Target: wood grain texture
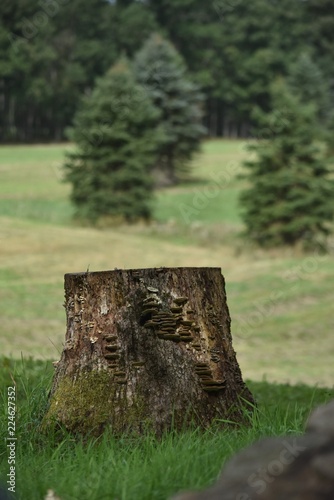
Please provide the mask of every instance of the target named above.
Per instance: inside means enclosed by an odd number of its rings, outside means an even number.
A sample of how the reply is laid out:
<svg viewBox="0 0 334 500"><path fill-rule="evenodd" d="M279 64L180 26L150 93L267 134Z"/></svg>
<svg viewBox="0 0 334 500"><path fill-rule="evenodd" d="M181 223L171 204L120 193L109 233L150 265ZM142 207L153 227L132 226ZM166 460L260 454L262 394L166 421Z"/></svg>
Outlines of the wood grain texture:
<svg viewBox="0 0 334 500"><path fill-rule="evenodd" d="M65 305L67 316L67 328L64 349L55 374L46 421L57 421L72 431L100 433L108 425L116 433L128 430L140 432L149 427L158 435L172 427L179 429L192 424L206 427L216 419L231 419L239 422L242 418L242 410L239 396L253 403L253 398L243 381L232 345L229 310L227 306L224 279L219 268L154 268L150 269L119 270L65 275Z"/></svg>

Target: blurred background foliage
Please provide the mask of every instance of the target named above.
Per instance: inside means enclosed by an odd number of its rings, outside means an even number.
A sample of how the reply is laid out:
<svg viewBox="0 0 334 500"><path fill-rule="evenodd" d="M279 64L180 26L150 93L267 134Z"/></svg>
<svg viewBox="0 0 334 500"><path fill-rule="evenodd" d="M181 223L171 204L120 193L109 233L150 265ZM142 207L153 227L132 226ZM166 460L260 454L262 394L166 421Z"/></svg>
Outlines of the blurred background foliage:
<svg viewBox="0 0 334 500"><path fill-rule="evenodd" d="M2 0L0 4L0 143L0 186L1 245L0 250L0 307L3 353L18 357L21 351L48 358L60 355L63 336L62 275L68 272L114 268L176 266L220 266L226 279L238 359L248 378L261 378L265 372L271 380L332 384L334 240L330 235L328 254L318 251L305 255L297 245L299 236L306 244L313 229L314 240L333 227L333 192L334 4L331 0L216 0L205 2L198 0L90 0ZM168 165L163 147L180 152L180 162L176 161L177 181L167 189L154 174L154 165ZM160 66L162 55L152 58L150 42L161 39L173 64ZM94 228L73 223L74 209L86 211L83 215L100 219ZM120 215L127 220L142 219L140 224L109 224ZM209 138L196 156L203 125ZM252 243L238 237L245 228ZM63 169L65 155L71 167ZM192 175L183 175L185 163ZM119 61L127 62L123 73ZM152 110L146 96L156 105ZM83 176L75 169L81 165ZM253 242L266 247L260 250Z"/></svg>
<svg viewBox="0 0 334 500"><path fill-rule="evenodd" d="M119 0L115 1L95 0L40 0L2 0L0 7L0 142L58 141L65 139L65 128L70 125L83 95L91 92L96 78L104 74L122 54L131 59L153 32L158 32L172 43L183 58L193 82L199 85L204 95L204 123L210 136L247 137L257 122L254 110L271 111L270 83L277 77L294 74L294 81L298 82L298 71L307 69L309 76L307 80L312 87L304 96L316 95L319 102L321 119L325 120L326 110L333 104L334 60L334 3L330 0L253 0L216 0L205 2L198 0Z"/></svg>

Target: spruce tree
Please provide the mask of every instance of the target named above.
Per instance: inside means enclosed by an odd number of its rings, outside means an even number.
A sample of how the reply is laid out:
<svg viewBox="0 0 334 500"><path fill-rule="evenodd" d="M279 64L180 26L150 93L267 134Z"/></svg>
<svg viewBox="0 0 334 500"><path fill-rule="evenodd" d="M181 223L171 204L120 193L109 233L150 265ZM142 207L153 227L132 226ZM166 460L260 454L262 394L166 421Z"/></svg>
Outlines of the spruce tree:
<svg viewBox="0 0 334 500"><path fill-rule="evenodd" d="M77 209L77 215L81 218L96 222L102 217L122 218L130 222L142 218L148 219L151 214L151 205L153 185L150 171L155 161L157 148L161 135L157 122L159 113L148 99L142 94L141 89L137 84L127 62L122 60L109 70L105 76L99 79L91 95L84 99L82 106L75 118L73 127L68 135L76 143L76 151L68 154L65 166L65 180L72 184L71 198Z"/></svg>
<svg viewBox="0 0 334 500"><path fill-rule="evenodd" d="M330 107L330 99L329 86L328 82L320 69L312 59L308 53L302 53L292 67L290 73L288 81L292 91L299 97L302 103L313 103L316 108L319 121L320 124L325 125L328 120Z"/></svg>
<svg viewBox="0 0 334 500"><path fill-rule="evenodd" d="M186 73L186 67L181 57L173 46L157 34L153 34L137 54L134 63L134 69L138 81L142 86L144 91L151 99L154 104L161 112L160 120L165 134L165 140L160 146L156 169L163 177L162 182L169 184L175 184L179 173L187 170L187 166L194 153L199 150L200 139L205 130L201 123L202 115L201 107L202 97L196 85L190 81Z"/></svg>
<svg viewBox="0 0 334 500"><path fill-rule="evenodd" d="M273 111L262 120L266 131L266 138L250 148L256 153L257 159L244 163L250 173L247 177L250 184L249 188L243 192L240 199L243 210L243 217L246 227L246 233L249 238L265 248L283 245L294 245L301 241L307 246L314 245L327 236L333 223L334 208L333 204L334 192L334 182L323 145L316 141L318 129L317 120L317 111L314 105L303 104L290 91L284 82L279 82L273 87L272 96Z"/></svg>

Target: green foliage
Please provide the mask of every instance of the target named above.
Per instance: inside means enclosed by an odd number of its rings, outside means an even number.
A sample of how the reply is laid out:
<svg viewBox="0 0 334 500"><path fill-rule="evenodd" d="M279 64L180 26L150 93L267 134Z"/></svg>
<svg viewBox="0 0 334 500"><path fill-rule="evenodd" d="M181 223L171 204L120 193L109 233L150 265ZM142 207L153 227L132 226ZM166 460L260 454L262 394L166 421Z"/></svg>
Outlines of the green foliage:
<svg viewBox="0 0 334 500"><path fill-rule="evenodd" d="M117 53L124 53L131 58L138 49L145 41L149 37L151 33L156 31L159 27L155 19L152 11L147 4L139 2L127 2L124 6L118 1L115 9L110 9L110 40L111 44L116 44Z"/></svg>
<svg viewBox="0 0 334 500"><path fill-rule="evenodd" d="M302 53L309 52L322 73L326 84L331 88L331 106L334 75L333 67L334 49L333 37L334 21L334 5L332 0L280 1L255 0L251 2L244 0L214 0L210 3L199 0L148 0L144 1L124 0L59 1L55 0L7 0L0 3L0 141L14 141L59 140L64 138L64 128L70 124L80 103L80 95L93 87L95 79L103 74L123 53L132 58L134 53L151 34L158 31L171 41L185 60L193 80L199 84L205 95L205 122L212 135L247 135L252 121L252 106L259 106L262 111L270 110L270 83L279 75L288 76L291 67Z"/></svg>
<svg viewBox="0 0 334 500"><path fill-rule="evenodd" d="M263 110L268 110L270 104L269 87L274 78L281 74L285 75L290 64L296 57L308 38L308 33L314 22L307 24L305 19L308 2L292 2L288 0L275 1L257 0L250 2L246 0L227 1L221 0L206 2L199 0L182 0L171 2L167 0L150 0L151 7L170 38L185 59L192 74L203 90L207 99L205 120L212 135L232 135L247 134L252 120L252 110L255 104Z"/></svg>
<svg viewBox="0 0 334 500"><path fill-rule="evenodd" d="M315 106L316 112L316 116L321 134L323 139L327 144L329 156L333 156L334 150L334 111L331 102L331 98L330 83L324 72L320 68L313 60L307 52L301 54L297 61L292 66L288 81L292 91L299 97L302 103L307 104L311 103Z"/></svg>
<svg viewBox="0 0 334 500"><path fill-rule="evenodd" d="M108 44L108 51L104 50L108 34L106 19L107 3L96 0L87 3L83 0L74 0L70 2L19 0L13 6L8 2L1 2L0 11L0 52L5 71L0 66L1 82L2 106L0 114L0 134L3 140L29 141L38 140L63 139L63 128L70 123L79 101L80 93L92 86L96 76L104 72L116 58L114 44Z"/></svg>
<svg viewBox="0 0 334 500"><path fill-rule="evenodd" d="M147 95L161 112L160 121L166 137L159 147L159 153L156 170L165 174L165 178L162 182L169 184L175 184L177 180L177 174L185 170L194 153L199 151L200 139L204 132L204 128L201 124L201 96L196 85L189 80L186 74L186 67L181 57L173 46L159 35L155 34L147 41L136 56L134 66L136 76L138 81L143 87Z"/></svg>
<svg viewBox="0 0 334 500"><path fill-rule="evenodd" d="M332 201L334 194L334 182L330 175L328 160L322 147L315 142L318 137L318 130L315 106L302 104L296 96L292 95L284 82L280 81L273 86L272 102L273 112L262 117L264 139L251 148L258 154L256 160L246 162L246 166L249 170L248 178L251 184L248 190L244 191L241 196L241 203L244 209L243 216L246 227L246 233L250 239L262 246L269 247L284 245L293 245L302 240L306 246L315 245L319 237L328 235L333 221L334 209Z"/></svg>
<svg viewBox="0 0 334 500"><path fill-rule="evenodd" d="M67 154L66 173L66 180L72 184L72 200L77 209L77 215L81 218L96 222L102 217L123 218L129 222L142 218L149 219L151 214L152 182L150 172L155 160L157 147L162 136L156 122L159 114L137 84L126 61L120 61L100 79L91 95L84 100L81 110L76 115L73 129L68 133L77 146L77 150Z"/></svg>
<svg viewBox="0 0 334 500"><path fill-rule="evenodd" d="M307 104L313 103L316 108L318 121L323 125L326 125L328 121L330 105L329 85L324 75L318 66L307 53L302 53L296 62L293 64L288 81L292 91L299 98L302 103Z"/></svg>
<svg viewBox="0 0 334 500"><path fill-rule="evenodd" d="M306 9L305 14L305 22L308 28L308 33L307 42L308 48L313 47L315 50L315 59L320 66L325 78L330 81L333 77L333 67L332 63L334 56L334 40L333 36L334 16L334 5L332 0L308 0L305 4Z"/></svg>

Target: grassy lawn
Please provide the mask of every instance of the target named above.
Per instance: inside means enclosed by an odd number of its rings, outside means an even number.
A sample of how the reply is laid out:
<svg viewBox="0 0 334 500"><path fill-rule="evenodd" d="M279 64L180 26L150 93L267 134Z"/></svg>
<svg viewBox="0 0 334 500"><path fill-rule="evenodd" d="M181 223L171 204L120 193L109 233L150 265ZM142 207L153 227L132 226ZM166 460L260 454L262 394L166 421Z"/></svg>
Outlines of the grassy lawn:
<svg viewBox="0 0 334 500"><path fill-rule="evenodd" d="M332 387L332 361L334 352L332 303L334 299L334 255L300 255L296 252L262 252L246 246L237 236L242 227L239 214L238 195L243 186L237 176L241 169L241 163L248 155L245 142L212 140L205 143L201 154L194 160L191 178L174 188L161 190L156 194L155 223L148 227L141 225L101 230L74 226L72 220L73 210L68 199L69 186L62 182L61 164L68 145L14 146L0 147L0 313L2 329L2 353L16 357L31 355L43 359L58 359L65 331L65 317L63 307L63 274L67 272L121 268L167 266L220 266L225 277L235 349L245 377L256 380L315 384Z"/></svg>
<svg viewBox="0 0 334 500"><path fill-rule="evenodd" d="M237 197L243 186L237 175L241 170L242 161L249 156L243 141L209 141L204 144L202 153L193 161L192 176L174 188L161 190L156 194L155 221L149 226L139 225L100 229L75 226L72 219L73 209L69 201L69 187L62 182L61 166L67 145L0 147L0 305L2 358L0 364L1 408L6 408L6 386L17 383L17 480L18 500L40 500L51 487L64 500L137 499L165 499L180 490L202 488L215 481L224 461L237 450L262 436L302 432L307 416L313 407L333 398L333 343L334 255L304 255L295 251L259 251L246 244L237 236L242 228ZM53 370L51 360L59 359L65 334L63 275L67 272L161 266L220 266L226 280L227 298L231 315L234 346L243 374L260 406L249 418L249 426L220 429L215 427L203 433L196 430L166 436L159 442L152 436L113 438L108 432L100 441L88 440L85 444L64 434L59 442L51 435L42 435L39 427L45 408ZM7 452L5 448L6 421L3 417L0 426L0 451L1 471L7 471Z"/></svg>
<svg viewBox="0 0 334 500"><path fill-rule="evenodd" d="M69 223L73 210L68 199L69 187L61 182L62 178L61 166L63 161L63 153L68 147L64 146L45 145L41 146L0 146L0 173L1 177L0 192L0 215L21 219L26 219L55 224Z"/></svg>
<svg viewBox="0 0 334 500"><path fill-rule="evenodd" d="M108 432L99 440L93 439L83 442L65 434L59 437L41 432L39 427L44 412L53 369L50 362L36 361L15 361L3 358L0 364L0 386L5 387L14 385L9 373L16 382L18 414L16 457L17 500L42 500L50 487L64 500L99 500L104 499L133 500L165 500L182 489L201 489L215 482L223 463L238 450L263 436L290 434L299 434L303 431L306 419L312 409L334 397L334 390L315 388L304 385L293 386L263 382L247 382L258 402L258 408L248 418L249 426L222 428L218 424L204 432L193 429L181 434L171 433L159 440L148 434L140 437L126 436L116 439ZM7 433L6 419L2 418L0 424L0 457L2 472L7 469L7 452L3 444ZM7 390L2 388L0 404L4 409L7 399Z"/></svg>

